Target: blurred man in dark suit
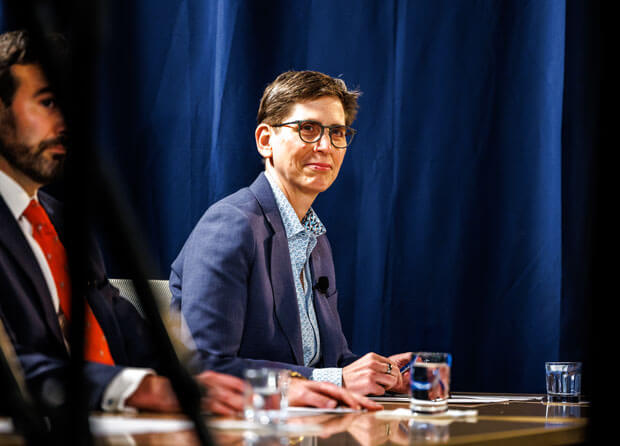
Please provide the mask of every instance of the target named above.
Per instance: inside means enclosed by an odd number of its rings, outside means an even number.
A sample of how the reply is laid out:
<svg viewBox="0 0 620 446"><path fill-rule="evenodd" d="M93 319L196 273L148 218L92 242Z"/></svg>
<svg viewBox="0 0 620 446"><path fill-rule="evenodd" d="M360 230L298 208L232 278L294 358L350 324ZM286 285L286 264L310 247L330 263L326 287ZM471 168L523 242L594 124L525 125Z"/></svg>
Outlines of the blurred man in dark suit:
<svg viewBox="0 0 620 446"><path fill-rule="evenodd" d="M67 236L63 230L63 210L61 204L39 188L56 180L62 173L67 151L67 131L63 116L56 103L54 95L26 33L18 31L0 35L0 228L0 315L14 344L28 383L34 394L50 405L62 403L62 399L54 399L63 394L70 352L67 340L71 294L66 255L63 244ZM117 290L109 284L99 250L93 240L89 250L88 267L87 318L85 359L86 381L89 405L92 409L115 410L130 408L165 411L178 410L178 403L167 378L157 375L158 359L148 335L146 324L128 301L120 297ZM211 391L202 406L215 412L229 413L240 409L243 384L239 379L213 372L205 372L196 378Z"/></svg>

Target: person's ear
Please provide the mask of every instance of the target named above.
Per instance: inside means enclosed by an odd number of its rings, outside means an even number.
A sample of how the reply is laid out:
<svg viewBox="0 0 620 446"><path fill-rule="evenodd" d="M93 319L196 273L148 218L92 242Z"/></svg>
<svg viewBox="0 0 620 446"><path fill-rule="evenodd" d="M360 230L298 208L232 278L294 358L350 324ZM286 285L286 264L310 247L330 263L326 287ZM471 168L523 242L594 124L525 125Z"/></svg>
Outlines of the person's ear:
<svg viewBox="0 0 620 446"><path fill-rule="evenodd" d="M271 158L273 153L271 144L271 140L273 135L274 129L266 123L262 123L257 126L255 133L255 137L257 149L260 155L266 160Z"/></svg>

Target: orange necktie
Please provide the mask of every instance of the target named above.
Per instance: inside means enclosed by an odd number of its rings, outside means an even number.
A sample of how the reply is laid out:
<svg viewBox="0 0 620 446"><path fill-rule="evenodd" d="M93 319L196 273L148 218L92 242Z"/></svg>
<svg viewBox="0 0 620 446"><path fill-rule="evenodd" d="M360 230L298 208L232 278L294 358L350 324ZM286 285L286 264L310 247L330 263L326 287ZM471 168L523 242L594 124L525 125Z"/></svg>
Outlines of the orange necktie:
<svg viewBox="0 0 620 446"><path fill-rule="evenodd" d="M47 214L43 208L36 200L32 199L23 214L32 225L32 234L42 250L50 269L56 286L61 313L59 320L63 321L63 315L69 323L70 321L71 292L66 252ZM114 364L105 336L89 305L86 301L85 313L86 320L85 335L85 351L84 355L86 360L110 365ZM61 322L63 333L66 338L65 328Z"/></svg>

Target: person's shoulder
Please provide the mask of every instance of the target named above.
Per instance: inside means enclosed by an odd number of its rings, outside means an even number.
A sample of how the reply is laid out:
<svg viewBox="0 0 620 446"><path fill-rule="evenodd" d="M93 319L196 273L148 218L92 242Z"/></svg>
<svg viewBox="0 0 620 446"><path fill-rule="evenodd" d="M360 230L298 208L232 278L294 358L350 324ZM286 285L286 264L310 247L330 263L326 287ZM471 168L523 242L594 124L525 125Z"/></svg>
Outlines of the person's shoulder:
<svg viewBox="0 0 620 446"><path fill-rule="evenodd" d="M39 201L44 207L55 210L62 210L64 206L63 203L45 191L39 190L37 194L37 197Z"/></svg>
<svg viewBox="0 0 620 446"><path fill-rule="evenodd" d="M262 216L261 208L256 197L249 187L245 187L240 189L232 194L225 197L210 206L202 217L208 219L211 217L224 215L233 218L242 219L250 222Z"/></svg>
<svg viewBox="0 0 620 446"><path fill-rule="evenodd" d="M256 205L256 198L252 192L249 187L244 187L214 203L211 207L220 206L229 206L244 209L251 207Z"/></svg>
<svg viewBox="0 0 620 446"><path fill-rule="evenodd" d="M37 196L39 202L48 214L54 225L58 231L59 226L62 228L64 220L65 204L50 194L46 192L39 190Z"/></svg>

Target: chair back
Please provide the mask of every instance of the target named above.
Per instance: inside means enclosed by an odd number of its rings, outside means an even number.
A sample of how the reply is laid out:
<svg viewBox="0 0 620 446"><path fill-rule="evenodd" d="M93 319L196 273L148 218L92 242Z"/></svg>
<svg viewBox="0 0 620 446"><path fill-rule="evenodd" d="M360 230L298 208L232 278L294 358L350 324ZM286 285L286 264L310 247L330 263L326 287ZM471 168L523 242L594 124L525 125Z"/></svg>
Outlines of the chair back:
<svg viewBox="0 0 620 446"><path fill-rule="evenodd" d="M144 311L138 297L132 282L130 279L109 279L110 283L119 290L120 295L130 301L144 319ZM170 305L172 295L169 286L168 280L148 280L149 284L157 302L158 308L167 310Z"/></svg>

